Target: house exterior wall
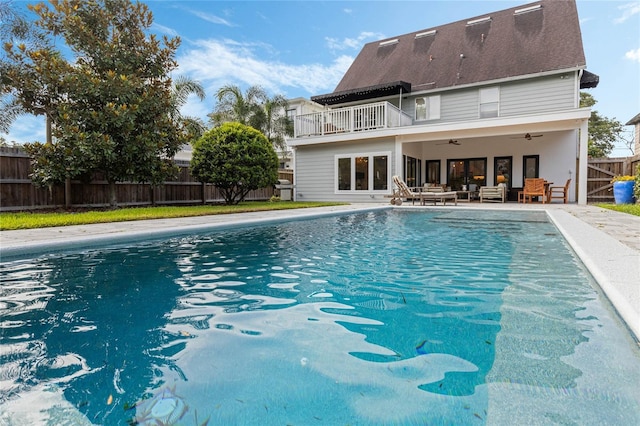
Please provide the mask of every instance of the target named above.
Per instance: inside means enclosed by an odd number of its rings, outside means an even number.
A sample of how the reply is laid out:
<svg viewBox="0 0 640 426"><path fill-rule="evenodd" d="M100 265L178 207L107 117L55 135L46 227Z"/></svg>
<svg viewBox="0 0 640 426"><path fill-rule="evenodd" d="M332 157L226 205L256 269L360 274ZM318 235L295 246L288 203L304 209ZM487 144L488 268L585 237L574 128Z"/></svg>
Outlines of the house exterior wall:
<svg viewBox="0 0 640 426"><path fill-rule="evenodd" d="M384 195L370 191L352 191L348 193L337 193L335 189L336 175L335 161L336 155L366 154L388 152L390 168L389 185L391 185L391 175L396 174L396 155L394 138L389 138L365 142L356 140L351 142L302 146L295 148L295 200L300 201L330 201L361 202L384 201ZM391 188L386 192L391 193Z"/></svg>
<svg viewBox="0 0 640 426"><path fill-rule="evenodd" d="M477 138L464 140L461 145L455 146L416 142L405 144L404 150L413 150L420 146L423 152L418 156L426 161L439 160L441 173L440 182L447 183L447 160L461 160L475 158L487 158L487 169L486 173L487 185L497 185L494 181L494 158L499 157L512 157L512 175L510 181L510 187L519 188L523 186L523 156L539 155L539 176L553 183L554 186L563 186L568 178L572 178L572 184L570 190L570 201L576 201L575 185L576 181L576 156L578 148L578 134L577 130L544 133L543 137L528 141L522 138L515 139L509 136L489 137Z"/></svg>
<svg viewBox="0 0 640 426"><path fill-rule="evenodd" d="M523 80L513 81L461 89L424 93L403 98L402 110L415 120L415 101L416 97L441 96L440 120L414 121L414 124L428 125L445 122L466 121L479 119L479 88L484 87L499 87L500 94L499 101L499 116L503 117L558 110L563 110L575 108L576 100L576 83L579 74L575 71Z"/></svg>

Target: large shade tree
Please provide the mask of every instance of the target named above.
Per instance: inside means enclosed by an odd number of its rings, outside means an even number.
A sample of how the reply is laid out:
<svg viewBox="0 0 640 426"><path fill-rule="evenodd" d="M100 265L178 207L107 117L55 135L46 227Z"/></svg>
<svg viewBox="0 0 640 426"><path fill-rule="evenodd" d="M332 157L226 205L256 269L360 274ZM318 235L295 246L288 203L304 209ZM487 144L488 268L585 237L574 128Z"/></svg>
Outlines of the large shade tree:
<svg viewBox="0 0 640 426"><path fill-rule="evenodd" d="M293 125L286 115L288 104L285 98L281 95L274 95L270 97L261 86L251 86L243 93L240 87L233 85L226 85L219 89L216 95L217 102L214 111L208 115L211 122L215 127L227 122L236 122L251 126L265 134L265 135L275 148L281 151L285 151L287 147L284 137L293 135Z"/></svg>
<svg viewBox="0 0 640 426"><path fill-rule="evenodd" d="M593 158L603 158L609 156L615 146L615 142L619 140L623 140L623 127L622 123L615 119L610 119L599 114L597 110L592 110L588 123L588 155ZM597 102L591 94L584 92L580 92L580 107L593 107Z"/></svg>
<svg viewBox="0 0 640 426"><path fill-rule="evenodd" d="M250 191L270 186L276 183L278 178L278 158L272 145L262 133L254 128L235 122L228 122L223 124L208 131L195 143L191 163L192 174L201 182L210 183L220 190L226 203L230 205L236 204L243 200Z"/></svg>
<svg viewBox="0 0 640 426"><path fill-rule="evenodd" d="M42 3L30 7L38 17L36 25L54 37L63 37L73 59L68 60L57 52L21 45L6 45L5 52L14 65L8 71L8 77L23 108L31 113L47 115L53 126L54 141L48 144L34 143L27 147L34 160L34 180L42 184L51 184L100 171L109 184L109 200L112 205L116 205L116 182L123 181L159 183L176 171L171 160L180 147L193 136L179 112L180 103L169 75L177 66L174 56L180 39L163 37L161 41L148 31L152 23L152 15L146 5L125 0L58 0L48 6Z"/></svg>

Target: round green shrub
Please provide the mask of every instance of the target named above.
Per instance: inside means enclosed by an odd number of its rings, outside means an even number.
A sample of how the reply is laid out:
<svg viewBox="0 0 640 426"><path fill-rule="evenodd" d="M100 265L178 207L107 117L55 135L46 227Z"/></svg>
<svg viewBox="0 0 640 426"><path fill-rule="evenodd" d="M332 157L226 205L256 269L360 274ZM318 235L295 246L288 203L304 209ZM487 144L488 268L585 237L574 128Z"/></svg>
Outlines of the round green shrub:
<svg viewBox="0 0 640 426"><path fill-rule="evenodd" d="M273 186L278 180L278 157L272 145L262 133L251 127L235 122L229 122L208 131L194 143L191 165L191 173L201 182L210 183L220 190L227 205L236 204L243 200L250 191Z"/></svg>

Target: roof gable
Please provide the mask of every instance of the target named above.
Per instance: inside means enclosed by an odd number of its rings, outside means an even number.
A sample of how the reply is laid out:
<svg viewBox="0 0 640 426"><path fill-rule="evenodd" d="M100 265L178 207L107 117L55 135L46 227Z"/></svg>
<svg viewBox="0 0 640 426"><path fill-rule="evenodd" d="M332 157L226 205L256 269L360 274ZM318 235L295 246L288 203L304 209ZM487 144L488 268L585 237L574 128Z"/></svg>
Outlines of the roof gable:
<svg viewBox="0 0 640 426"><path fill-rule="evenodd" d="M586 66L575 0L542 0L537 2L391 38L366 44L333 92L347 93L358 89L387 85L392 82L408 82L414 91L438 89L534 74L557 70L582 68ZM328 95L313 97L320 102Z"/></svg>

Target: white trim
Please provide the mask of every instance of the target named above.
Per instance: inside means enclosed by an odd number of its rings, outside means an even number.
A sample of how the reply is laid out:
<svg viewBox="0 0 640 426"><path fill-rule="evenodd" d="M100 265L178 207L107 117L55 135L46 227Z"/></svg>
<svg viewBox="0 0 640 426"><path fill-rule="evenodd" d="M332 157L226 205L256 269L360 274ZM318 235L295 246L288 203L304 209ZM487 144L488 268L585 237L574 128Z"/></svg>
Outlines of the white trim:
<svg viewBox="0 0 640 426"><path fill-rule="evenodd" d="M432 89L426 89L422 91L412 91L409 95L421 95L435 92L442 93L455 90L492 85L497 85L505 83L531 79L556 75L560 75L574 72L586 69L586 65L560 70L554 70L524 75L503 78L470 83ZM429 85L433 83L425 83Z"/></svg>
<svg viewBox="0 0 640 426"><path fill-rule="evenodd" d="M535 5L519 9L517 9L514 11L514 15L518 15L534 11L539 10L541 10L541 4L536 4L538 5Z"/></svg>
<svg viewBox="0 0 640 426"><path fill-rule="evenodd" d="M418 39L429 36L432 36L436 34L437 30L433 29L435 30L430 30L425 32L417 33L414 38L414 39Z"/></svg>
<svg viewBox="0 0 640 426"><path fill-rule="evenodd" d="M579 142L578 177L578 198L577 200L578 204L585 205L587 204L587 184L588 162L588 120L584 120L580 125L579 138Z"/></svg>
<svg viewBox="0 0 640 426"><path fill-rule="evenodd" d="M379 47L382 47L391 45L399 43L399 39L395 38L397 39L386 40L388 41L383 41L379 43Z"/></svg>
<svg viewBox="0 0 640 426"><path fill-rule="evenodd" d="M468 21L467 21L466 25L469 26L487 22L491 21L491 17L489 16L485 16L487 17L484 17Z"/></svg>
<svg viewBox="0 0 640 426"><path fill-rule="evenodd" d="M288 140L289 146L303 146L329 143L361 141L371 139L396 137L403 142L432 141L446 139L472 137L509 135L523 131L530 132L570 130L579 128L582 121L589 119L591 112L590 108L575 109L524 115L452 122L415 125L353 133L346 133L323 136L314 136Z"/></svg>
<svg viewBox="0 0 640 426"><path fill-rule="evenodd" d="M334 183L334 194L338 195L353 194L365 195L374 194L388 194L392 187L392 155L391 151L383 151L379 152L365 152L338 154L334 154L334 169L333 173ZM387 189L374 190L374 157L383 157L387 156ZM359 157L368 157L368 189L366 190L356 190L356 175L355 160ZM339 183L338 175L339 167L339 159L350 158L351 162L350 190L339 190Z"/></svg>

